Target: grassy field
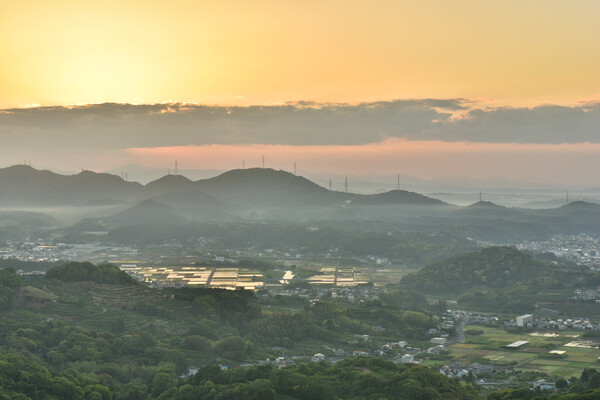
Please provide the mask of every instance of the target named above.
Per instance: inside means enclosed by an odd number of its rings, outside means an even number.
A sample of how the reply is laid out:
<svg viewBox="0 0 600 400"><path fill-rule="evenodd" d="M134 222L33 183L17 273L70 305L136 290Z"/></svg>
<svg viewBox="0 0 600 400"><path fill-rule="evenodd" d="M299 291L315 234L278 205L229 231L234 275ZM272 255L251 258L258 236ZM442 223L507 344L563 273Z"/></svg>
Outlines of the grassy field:
<svg viewBox="0 0 600 400"><path fill-rule="evenodd" d="M474 326L467 326L466 330L471 329L485 331L480 335L467 335L466 343L462 344L458 343L450 346L449 349L454 357L463 362L469 363L476 362L493 364L503 366L513 365L516 369L524 371L536 371L559 377L579 376L584 368L599 368L600 364L597 360L600 356L600 349L594 348L564 347L564 345L575 340L581 336L582 331L534 332L514 333L508 332L501 328ZM503 347L509 344L521 340L530 342L514 350L509 350ZM553 350L565 351L565 358L548 358L544 356Z"/></svg>

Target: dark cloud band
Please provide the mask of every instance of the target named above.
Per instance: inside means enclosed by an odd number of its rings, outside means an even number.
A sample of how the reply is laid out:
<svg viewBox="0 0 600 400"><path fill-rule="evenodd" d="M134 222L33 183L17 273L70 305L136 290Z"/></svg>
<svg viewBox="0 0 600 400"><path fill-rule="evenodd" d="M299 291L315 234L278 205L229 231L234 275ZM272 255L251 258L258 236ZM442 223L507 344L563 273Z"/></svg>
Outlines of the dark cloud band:
<svg viewBox="0 0 600 400"><path fill-rule="evenodd" d="M107 150L137 147L220 144L351 145L371 143L393 138L416 140L534 143L565 143L600 142L600 102L570 107L551 105L528 108L495 107L486 108L466 99L414 99L356 104L325 104L310 102L299 102L270 106L233 107L200 105L180 103L139 105L110 103L68 107L51 107L19 108L0 110L0 136L6 149L36 146L49 150L57 146L64 148L94 148Z"/></svg>

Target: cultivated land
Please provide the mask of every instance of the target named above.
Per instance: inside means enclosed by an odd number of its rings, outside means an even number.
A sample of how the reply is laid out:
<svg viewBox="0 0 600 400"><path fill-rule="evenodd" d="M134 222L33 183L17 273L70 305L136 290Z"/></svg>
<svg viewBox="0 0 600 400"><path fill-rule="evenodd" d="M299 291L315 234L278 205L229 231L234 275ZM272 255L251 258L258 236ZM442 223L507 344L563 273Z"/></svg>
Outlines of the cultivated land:
<svg viewBox="0 0 600 400"><path fill-rule="evenodd" d="M600 348L586 348L565 346L566 344L578 341L584 332L580 330L542 331L526 331L518 333L507 332L503 328L485 327L477 325L469 325L464 329L468 330L483 331L481 335L471 335L467 334L465 343L456 343L447 348L460 361L470 363L477 362L505 366L513 365L517 370L543 372L553 376L567 378L580 375L584 368L598 368L600 365L597 361L600 356ZM504 346L518 341L528 341L528 343L514 350L505 349ZM560 355L553 355L557 358L544 358L553 356L548 354L552 350L565 351L563 359Z"/></svg>

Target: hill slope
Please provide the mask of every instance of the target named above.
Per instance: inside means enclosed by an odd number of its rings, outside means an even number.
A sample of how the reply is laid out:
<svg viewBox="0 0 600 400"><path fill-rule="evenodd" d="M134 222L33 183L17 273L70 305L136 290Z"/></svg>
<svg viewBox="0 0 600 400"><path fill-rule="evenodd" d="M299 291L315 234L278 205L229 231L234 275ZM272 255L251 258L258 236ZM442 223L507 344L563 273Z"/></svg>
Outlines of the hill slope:
<svg viewBox="0 0 600 400"><path fill-rule="evenodd" d="M0 169L0 204L5 206L20 205L80 205L98 199L132 200L138 198L141 193L142 187L139 183L127 182L116 176L108 174L99 174L87 170L75 175L61 175L45 170L37 170L29 166L17 165L11 167Z"/></svg>
<svg viewBox="0 0 600 400"><path fill-rule="evenodd" d="M555 269L541 262L535 260L527 254L514 248L506 247L490 247L477 252L464 254L431 264L414 273L403 278L401 283L411 288L430 293L447 293L458 294L465 290L477 287L504 288L519 282L528 282L542 277L551 275Z"/></svg>
<svg viewBox="0 0 600 400"><path fill-rule="evenodd" d="M118 226L136 225L143 224L155 225L170 224L184 224L187 220L179 211L157 201L153 200L145 200L134 206L109 217L104 219L105 222Z"/></svg>

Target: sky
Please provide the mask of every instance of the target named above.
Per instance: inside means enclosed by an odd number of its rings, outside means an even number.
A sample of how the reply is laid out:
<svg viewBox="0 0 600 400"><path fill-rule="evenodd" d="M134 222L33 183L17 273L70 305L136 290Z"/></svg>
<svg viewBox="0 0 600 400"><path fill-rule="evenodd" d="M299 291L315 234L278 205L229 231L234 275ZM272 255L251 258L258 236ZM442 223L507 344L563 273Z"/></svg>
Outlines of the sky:
<svg viewBox="0 0 600 400"><path fill-rule="evenodd" d="M272 168L290 169L294 162L311 172L391 175L395 172L425 178L452 175L480 178L495 176L555 184L600 185L595 173L600 157L600 2L595 0L447 1L210 1L0 1L0 156L3 166L28 160L35 166L68 170L101 170L131 163L164 168L176 159L187 168L222 170L260 164L263 153Z"/></svg>

